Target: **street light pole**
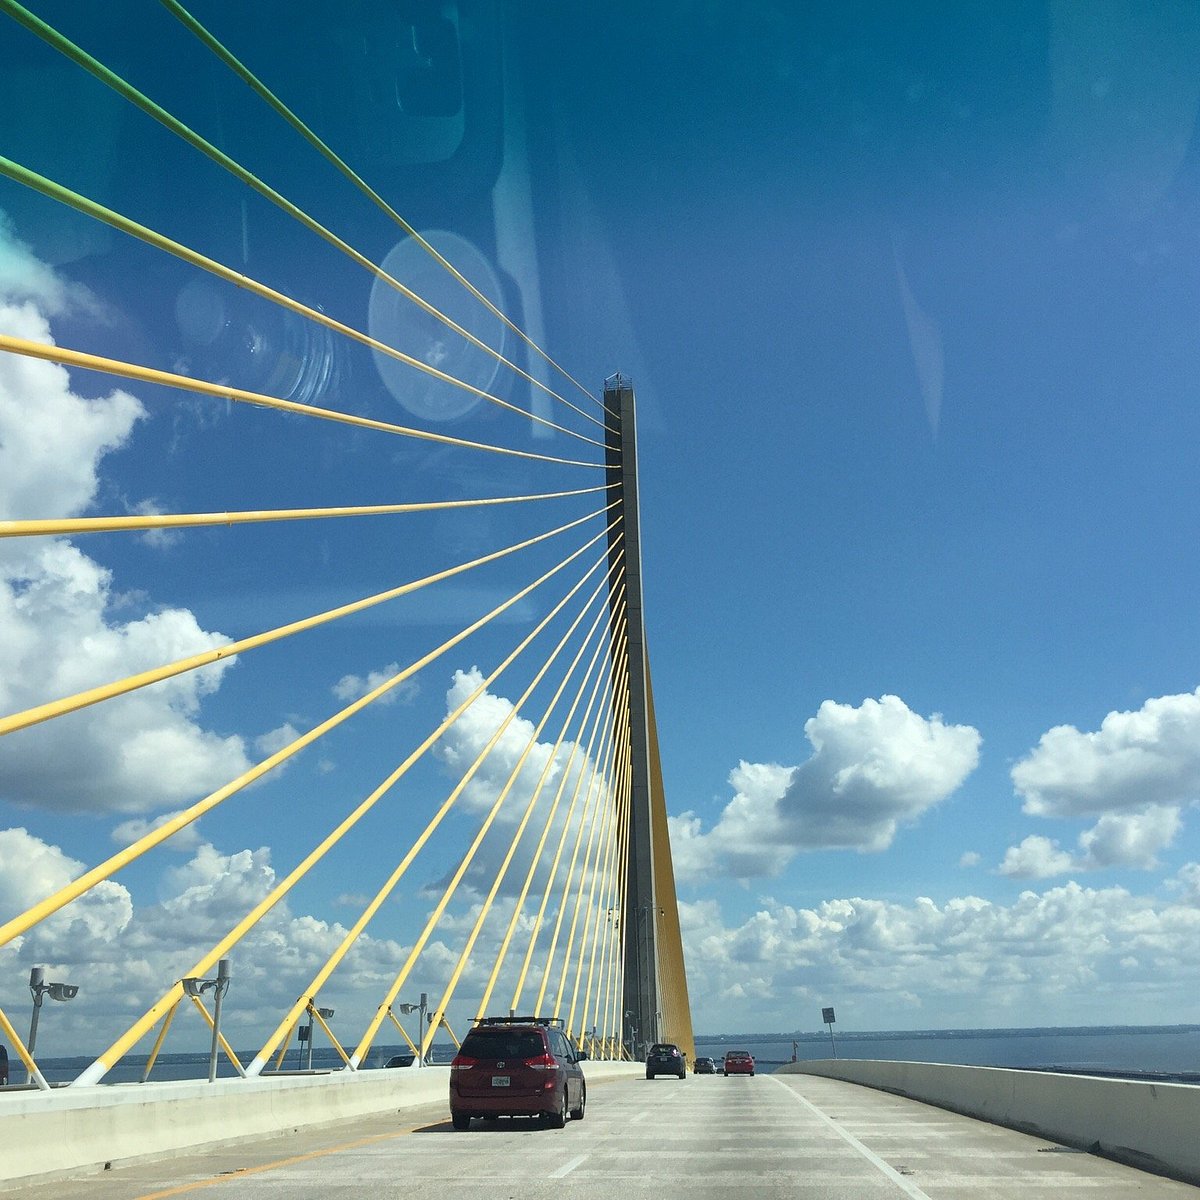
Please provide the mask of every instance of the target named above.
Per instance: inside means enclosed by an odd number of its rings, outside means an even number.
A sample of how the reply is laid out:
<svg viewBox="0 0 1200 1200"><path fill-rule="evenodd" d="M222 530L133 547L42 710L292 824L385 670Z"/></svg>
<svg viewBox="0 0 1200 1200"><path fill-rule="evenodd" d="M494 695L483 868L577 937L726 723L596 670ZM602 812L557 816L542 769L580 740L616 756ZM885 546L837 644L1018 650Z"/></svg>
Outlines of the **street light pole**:
<svg viewBox="0 0 1200 1200"><path fill-rule="evenodd" d="M59 982L44 982L44 968L36 966L31 969L29 983L33 1004L27 1049L30 1061L34 1058L41 1006L45 995L49 994L52 999L63 1002L72 1000L78 992L78 986ZM26 1083L31 1085L34 1081L33 1071L27 1071Z"/></svg>
<svg viewBox="0 0 1200 1200"><path fill-rule="evenodd" d="M424 1047L425 1043L426 1019L428 1003L428 996L426 992L421 992L419 1006L419 1024L420 1036L418 1042L418 1067L425 1067Z"/></svg>
<svg viewBox="0 0 1200 1200"><path fill-rule="evenodd" d="M224 958L219 960L217 977L214 987L214 1011L208 1082L215 1083L220 1034L220 1027L223 997L228 988L230 980L230 959Z"/></svg>
<svg viewBox="0 0 1200 1200"><path fill-rule="evenodd" d="M31 1060L35 1055L36 1041L41 1007L46 987L44 983L44 967L32 967L30 975L29 985L33 1001L33 1006L27 1047ZM31 1072L27 1072L26 1084L33 1083L33 1078Z"/></svg>

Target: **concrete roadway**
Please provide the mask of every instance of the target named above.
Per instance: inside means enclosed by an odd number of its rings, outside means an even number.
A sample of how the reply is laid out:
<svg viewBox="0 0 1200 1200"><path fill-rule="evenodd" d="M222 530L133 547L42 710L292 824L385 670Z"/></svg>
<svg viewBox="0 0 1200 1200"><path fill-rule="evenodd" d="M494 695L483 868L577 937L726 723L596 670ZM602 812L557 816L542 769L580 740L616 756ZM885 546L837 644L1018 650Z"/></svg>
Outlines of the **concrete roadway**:
<svg viewBox="0 0 1200 1200"><path fill-rule="evenodd" d="M5 1200L154 1200L184 1195L213 1200L251 1198L401 1196L408 1200L538 1200L542 1197L700 1199L723 1197L897 1200L1036 1200L1086 1192L1089 1200L1198 1200L1198 1189L945 1111L847 1083L801 1075L617 1080L592 1087L585 1119L556 1132L525 1119L473 1124L470 1133L452 1131L445 1106L411 1110L341 1126L3 1192Z"/></svg>

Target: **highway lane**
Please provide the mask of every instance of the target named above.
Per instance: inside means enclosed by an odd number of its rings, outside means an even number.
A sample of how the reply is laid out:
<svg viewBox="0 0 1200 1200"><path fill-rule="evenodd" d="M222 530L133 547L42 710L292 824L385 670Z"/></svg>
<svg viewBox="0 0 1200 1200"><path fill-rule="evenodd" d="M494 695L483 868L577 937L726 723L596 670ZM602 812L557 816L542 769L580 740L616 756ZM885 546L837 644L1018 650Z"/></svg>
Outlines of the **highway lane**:
<svg viewBox="0 0 1200 1200"><path fill-rule="evenodd" d="M1090 1200L1197 1200L1197 1189L961 1116L854 1085L812 1076L619 1080L592 1087L585 1119L554 1131L523 1119L474 1124L469 1133L452 1131L445 1107L406 1111L316 1133L310 1132L5 1192L5 1200L163 1200L177 1196L212 1200L252 1198L402 1196L407 1200L484 1200L562 1197L607 1198L808 1198L812 1200L956 1200L970 1196L1037 1200L1086 1191Z"/></svg>

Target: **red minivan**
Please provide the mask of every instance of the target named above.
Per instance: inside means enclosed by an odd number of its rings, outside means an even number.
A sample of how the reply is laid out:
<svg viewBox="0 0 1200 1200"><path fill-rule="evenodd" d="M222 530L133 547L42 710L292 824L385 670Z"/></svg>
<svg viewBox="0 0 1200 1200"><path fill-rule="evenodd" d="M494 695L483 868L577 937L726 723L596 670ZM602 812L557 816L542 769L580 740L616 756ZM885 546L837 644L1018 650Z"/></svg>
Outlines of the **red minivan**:
<svg viewBox="0 0 1200 1200"><path fill-rule="evenodd" d="M453 1128L466 1131L473 1117L489 1119L501 1116L539 1116L552 1127L563 1128L568 1118L582 1120L586 1104L586 1083L579 1063L587 1058L567 1037L560 1018L486 1018L469 1031L450 1067L449 1099Z"/></svg>

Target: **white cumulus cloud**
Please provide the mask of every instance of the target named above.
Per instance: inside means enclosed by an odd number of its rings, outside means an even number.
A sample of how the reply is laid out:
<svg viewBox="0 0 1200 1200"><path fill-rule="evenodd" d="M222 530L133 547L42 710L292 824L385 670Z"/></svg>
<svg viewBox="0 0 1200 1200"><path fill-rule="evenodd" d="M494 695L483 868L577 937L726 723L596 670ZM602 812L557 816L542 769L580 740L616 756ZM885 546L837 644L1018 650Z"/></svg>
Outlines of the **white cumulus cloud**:
<svg viewBox="0 0 1200 1200"><path fill-rule="evenodd" d="M803 727L814 753L799 766L742 762L729 776L736 794L708 833L692 811L671 819L671 837L677 872L682 879L714 871L740 878L778 874L797 852L825 848L851 848L866 852L887 849L901 824L910 824L957 789L978 763L980 734L971 726L947 725L938 713L926 718L912 711L898 696L885 695L878 700L867 699L858 707L826 700Z"/></svg>
<svg viewBox="0 0 1200 1200"><path fill-rule="evenodd" d="M1200 799L1200 687L1195 692L1152 698L1135 712L1109 712L1097 731L1083 732L1070 725L1056 726L1043 734L1037 746L1012 768L1012 780L1028 814L1050 817L1088 816L1152 805L1184 805Z"/></svg>
<svg viewBox="0 0 1200 1200"><path fill-rule="evenodd" d="M229 663L223 662L4 738L0 743L0 798L19 805L59 809L137 813L176 806L222 783L248 766L242 738L207 732L198 721L201 699L216 689ZM127 621L119 618L111 573L66 540L7 540L0 552L0 711L15 712L227 642L223 635L203 630L188 609L163 609ZM145 410L135 398L120 389L93 400L74 393L67 370L53 364L9 353L0 357L0 516L9 519L78 515L92 506L99 488L98 466L106 453L126 443ZM48 313L58 312L74 298L74 291L0 226L0 331L52 344Z"/></svg>
<svg viewBox="0 0 1200 1200"><path fill-rule="evenodd" d="M997 870L999 874L1021 878L1046 878L1067 873L1118 867L1151 870L1159 866L1157 854L1172 843L1181 826L1179 810L1173 806L1149 805L1140 811L1104 814L1094 827L1078 835L1078 850L1073 853L1060 849L1058 842L1039 835L1027 836L1018 846L1009 848Z"/></svg>
<svg viewBox="0 0 1200 1200"><path fill-rule="evenodd" d="M393 662L378 670L369 672L364 676L349 674L343 676L332 688L333 696L348 703L365 695L384 684L401 671L399 663ZM420 685L416 678L409 678L383 695L374 703L384 705L399 703L410 704L420 692Z"/></svg>
<svg viewBox="0 0 1200 1200"><path fill-rule="evenodd" d="M1182 827L1181 810L1200 801L1200 691L1151 698L1136 712L1109 712L1097 730L1084 732L1070 725L1055 726L1042 735L1036 747L1012 767L1011 778L1027 814L1049 818L1098 817L1094 825L1079 835L1073 852L1042 836L1027 837L1018 847L1010 847L997 871L1015 877L1042 878L1062 873L1122 867L1149 870L1158 866L1157 854L1171 844Z"/></svg>

